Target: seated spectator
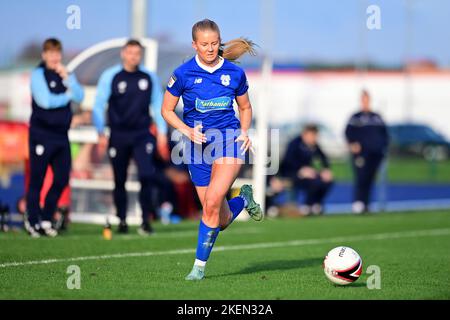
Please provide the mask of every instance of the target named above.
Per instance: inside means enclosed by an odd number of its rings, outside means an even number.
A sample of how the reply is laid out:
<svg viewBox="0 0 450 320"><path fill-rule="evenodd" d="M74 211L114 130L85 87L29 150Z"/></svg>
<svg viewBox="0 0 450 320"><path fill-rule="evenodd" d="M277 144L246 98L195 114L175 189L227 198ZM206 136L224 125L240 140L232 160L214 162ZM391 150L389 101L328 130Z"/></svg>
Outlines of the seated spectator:
<svg viewBox="0 0 450 320"><path fill-rule="evenodd" d="M281 165L281 171L282 175L290 179L295 192L304 191L306 195L304 203L301 209L303 214L309 215L312 214L323 214L323 201L329 190L333 182L333 177L327 157L322 151L317 141L318 137L318 128L314 125L306 125L302 131L301 136L296 137L288 144L287 151ZM316 164L320 161L320 165Z"/></svg>

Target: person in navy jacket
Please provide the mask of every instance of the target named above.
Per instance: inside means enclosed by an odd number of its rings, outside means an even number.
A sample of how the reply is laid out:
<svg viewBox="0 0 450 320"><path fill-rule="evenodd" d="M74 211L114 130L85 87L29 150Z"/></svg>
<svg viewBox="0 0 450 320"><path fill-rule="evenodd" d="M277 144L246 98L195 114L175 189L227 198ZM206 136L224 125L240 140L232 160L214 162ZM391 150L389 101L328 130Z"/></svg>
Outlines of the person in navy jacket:
<svg viewBox="0 0 450 320"><path fill-rule="evenodd" d="M300 136L295 137L288 145L286 153L282 161L281 168L282 175L290 178L294 189L298 191L303 190L306 195L304 204L302 207L302 213L307 215L312 214L323 214L323 202L333 183L333 177L328 158L321 149L317 141L318 137L318 126L311 124L304 127Z"/></svg>
<svg viewBox="0 0 450 320"><path fill-rule="evenodd" d="M351 154L354 174L354 200L352 208L355 213L369 212L370 192L376 176L377 171L382 161L386 154L389 142L388 132L385 124L381 116L371 110L370 103L370 96L367 90L363 90L361 94L361 111L352 115L346 127L345 134Z"/></svg>
<svg viewBox="0 0 450 320"><path fill-rule="evenodd" d="M118 229L119 233L128 233L128 226L126 221L127 211L127 196L125 185L130 158L134 158L138 171L138 178L141 185L139 200L142 211L142 224L138 231L141 235L147 235L153 232L150 222L149 215L155 210L151 198L153 184L158 182L155 173L154 156L157 146L167 144L167 125L161 116L162 90L158 76L141 65L143 47L139 41L130 38L121 50L122 63L105 70L100 77L97 88L97 92L93 110L93 121L99 134L99 143L103 145L108 144L104 131L106 117L110 130L108 152L112 164L114 176L114 187L113 196L115 205L120 222ZM154 135L150 133L150 126L154 120L158 128L158 142Z"/></svg>
<svg viewBox="0 0 450 320"><path fill-rule="evenodd" d="M27 195L27 208L28 218L25 222L25 228L31 236L38 237L43 234L52 237L57 235L57 231L52 226L52 217L56 209L58 199L69 181L69 176L71 168L71 157L68 133L72 119L71 100L80 104L84 97L84 92L82 87L78 82L74 74L70 74L62 63L62 44L58 39L50 38L43 43L42 61L31 75L32 112L30 120L29 137L30 171L30 183ZM46 172L50 164L54 173L53 183L46 197L44 207L40 208L40 194Z"/></svg>

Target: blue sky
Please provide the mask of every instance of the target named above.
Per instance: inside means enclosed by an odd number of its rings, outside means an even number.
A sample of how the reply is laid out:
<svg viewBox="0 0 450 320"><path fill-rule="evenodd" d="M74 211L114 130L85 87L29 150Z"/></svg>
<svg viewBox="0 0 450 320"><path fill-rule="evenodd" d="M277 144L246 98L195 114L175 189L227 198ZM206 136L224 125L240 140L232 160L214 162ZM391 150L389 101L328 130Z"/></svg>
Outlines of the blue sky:
<svg viewBox="0 0 450 320"><path fill-rule="evenodd" d="M443 67L450 67L450 44L448 32L450 28L450 0L324 0L310 1L288 0L272 0L272 20L262 22L261 2L268 0L149 0L148 11L148 36L164 36L176 44L189 45L192 24L205 16L216 21L221 28L223 40L244 36L250 38L259 44L262 50L271 49L273 56L278 59L315 60L338 62L346 62L357 61L366 56L375 62L394 65L401 63L406 55L414 59L428 58L433 60ZM40 41L50 36L55 36L63 40L66 49L80 50L100 41L116 37L128 36L130 31L130 0L19 0L19 1L0 1L0 65L5 64L13 58L27 42ZM366 25L366 7L373 4L381 8L381 30L367 30ZM66 25L67 14L66 7L75 4L81 8L81 30L67 30ZM406 12L407 2L410 8L410 46L406 46ZM264 24L272 31L273 41L269 42L262 32Z"/></svg>

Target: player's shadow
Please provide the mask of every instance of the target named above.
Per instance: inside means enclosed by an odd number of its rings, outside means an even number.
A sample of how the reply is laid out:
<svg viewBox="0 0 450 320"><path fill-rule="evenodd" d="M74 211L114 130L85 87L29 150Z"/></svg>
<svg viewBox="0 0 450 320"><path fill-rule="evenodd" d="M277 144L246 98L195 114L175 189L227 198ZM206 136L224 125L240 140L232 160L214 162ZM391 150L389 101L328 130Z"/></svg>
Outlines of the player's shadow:
<svg viewBox="0 0 450 320"><path fill-rule="evenodd" d="M243 269L236 272L231 273L214 275L208 276L209 278L216 277L220 277L236 275L250 274L255 273L269 271L277 271L297 269L305 268L315 266L320 267L323 261L323 257L321 258L298 259L292 260L282 260L266 261L262 262L254 263Z"/></svg>

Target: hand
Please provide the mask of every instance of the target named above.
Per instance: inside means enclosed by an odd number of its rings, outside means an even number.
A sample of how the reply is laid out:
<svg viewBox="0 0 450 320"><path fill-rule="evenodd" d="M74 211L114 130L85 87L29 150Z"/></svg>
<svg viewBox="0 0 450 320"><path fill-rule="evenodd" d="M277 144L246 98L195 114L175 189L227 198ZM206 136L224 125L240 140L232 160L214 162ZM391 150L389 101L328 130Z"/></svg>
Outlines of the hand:
<svg viewBox="0 0 450 320"><path fill-rule="evenodd" d="M274 178L270 179L269 183L271 190L275 193L279 193L283 191L284 190L284 186L282 180L277 177L272 177Z"/></svg>
<svg viewBox="0 0 450 320"><path fill-rule="evenodd" d="M201 132L201 129L204 127L200 124L192 128L188 127L188 128L184 133L190 140L196 144L200 144L206 143L207 139L205 134Z"/></svg>
<svg viewBox="0 0 450 320"><path fill-rule="evenodd" d="M331 182L333 179L333 175L331 171L332 170L326 169L325 169L321 171L320 175L323 181L326 182Z"/></svg>
<svg viewBox="0 0 450 320"><path fill-rule="evenodd" d="M63 64L58 64L55 70L60 76L63 80L65 80L67 79L69 74L66 68Z"/></svg>
<svg viewBox="0 0 450 320"><path fill-rule="evenodd" d="M77 127L84 123L82 116L83 115L74 115L71 122L70 127L73 128Z"/></svg>
<svg viewBox="0 0 450 320"><path fill-rule="evenodd" d="M349 146L351 153L355 154L359 154L361 151L361 145L359 143L355 142L353 144L352 142Z"/></svg>
<svg viewBox="0 0 450 320"><path fill-rule="evenodd" d="M98 143L97 149L99 154L105 154L103 153L107 151L106 150L108 145L108 141L107 137L103 134L99 134L98 139Z"/></svg>
<svg viewBox="0 0 450 320"><path fill-rule="evenodd" d="M314 168L310 167L302 167L298 172L298 174L297 174L299 178L309 179L313 179L316 178L316 171Z"/></svg>
<svg viewBox="0 0 450 320"><path fill-rule="evenodd" d="M253 153L254 154L255 152L252 146L252 143L250 139L246 133L241 133L235 140L235 142L242 141L243 141L242 146L241 144L240 150L242 150L244 151L240 154L243 155L250 149Z"/></svg>
<svg viewBox="0 0 450 320"><path fill-rule="evenodd" d="M157 136L157 149L159 154L164 161L169 161L170 157L170 151L169 149L167 136L165 134L159 133Z"/></svg>

